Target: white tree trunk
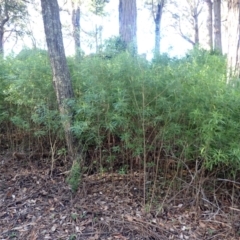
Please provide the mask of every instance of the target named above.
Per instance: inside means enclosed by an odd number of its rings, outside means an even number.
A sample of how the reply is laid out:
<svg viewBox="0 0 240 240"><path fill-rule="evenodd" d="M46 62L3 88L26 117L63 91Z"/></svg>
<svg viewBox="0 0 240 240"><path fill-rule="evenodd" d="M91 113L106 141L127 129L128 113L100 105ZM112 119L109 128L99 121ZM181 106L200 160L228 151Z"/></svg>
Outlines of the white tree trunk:
<svg viewBox="0 0 240 240"><path fill-rule="evenodd" d="M221 0L214 0L213 7L214 5L214 49L222 53L222 41L221 20Z"/></svg>
<svg viewBox="0 0 240 240"><path fill-rule="evenodd" d="M207 15L208 13L207 20L207 42L209 49L209 50L213 50L213 5L212 0L205 0L205 1L207 5Z"/></svg>
<svg viewBox="0 0 240 240"><path fill-rule="evenodd" d="M72 9L72 19L73 35L75 47L75 56L78 58L80 58L80 51L81 47L80 38L80 15L81 17L80 8L80 4L79 2L71 1Z"/></svg>
<svg viewBox="0 0 240 240"><path fill-rule="evenodd" d="M235 77L239 78L240 76L240 0L229 0L228 3L228 81L229 81L231 77Z"/></svg>

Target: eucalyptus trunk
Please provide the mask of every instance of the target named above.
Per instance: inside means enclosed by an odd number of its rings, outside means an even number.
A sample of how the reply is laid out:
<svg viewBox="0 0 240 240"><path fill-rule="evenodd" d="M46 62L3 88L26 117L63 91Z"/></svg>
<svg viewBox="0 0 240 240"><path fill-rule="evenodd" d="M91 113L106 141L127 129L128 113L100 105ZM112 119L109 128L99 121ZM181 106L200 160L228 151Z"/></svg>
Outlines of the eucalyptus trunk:
<svg viewBox="0 0 240 240"><path fill-rule="evenodd" d="M5 24L9 21L10 17L9 18L9 13L7 4L5 2L5 6L4 4L2 9L0 6L0 55L3 55L4 51L4 28Z"/></svg>
<svg viewBox="0 0 240 240"><path fill-rule="evenodd" d="M4 53L3 42L4 33L2 28L0 26L0 56L3 56Z"/></svg>
<svg viewBox="0 0 240 240"><path fill-rule="evenodd" d="M161 3L158 3L157 6L156 15L154 16L155 28L155 54L160 54L160 38L161 38L160 34L161 22L163 9L164 3L164 1L161 1Z"/></svg>
<svg viewBox="0 0 240 240"><path fill-rule="evenodd" d="M239 78L240 76L240 0L229 0L228 3L228 82L231 77L234 77Z"/></svg>
<svg viewBox="0 0 240 240"><path fill-rule="evenodd" d="M119 34L122 41L123 41L127 48L131 48L129 49L134 52L132 53L137 53L137 11L136 0L119 0Z"/></svg>
<svg viewBox="0 0 240 240"><path fill-rule="evenodd" d="M212 0L206 0L207 8L207 44L210 50L213 50L213 5Z"/></svg>
<svg viewBox="0 0 240 240"><path fill-rule="evenodd" d="M214 4L213 2L214 8L214 50L216 50L221 53L222 53L222 42L221 25L221 0L214 0Z"/></svg>
<svg viewBox="0 0 240 240"><path fill-rule="evenodd" d="M80 58L81 51L80 34L80 16L81 16L79 3L77 2L72 1L72 20L73 34L75 49L75 56L78 58Z"/></svg>
<svg viewBox="0 0 240 240"><path fill-rule="evenodd" d="M62 118L62 122L65 133L65 137L68 150L69 154L73 156L73 138L70 130L71 124L71 111L66 103L70 99L74 97L70 76L69 70L67 64L63 43L60 19L59 12L59 8L57 0L41 0L42 12L44 27L48 49L49 56L53 75L53 82L55 90L60 113Z"/></svg>
<svg viewBox="0 0 240 240"><path fill-rule="evenodd" d="M193 11L194 15L193 13L194 25L194 39L195 45L199 45L199 18L198 20L199 16L198 18L199 15L196 7Z"/></svg>

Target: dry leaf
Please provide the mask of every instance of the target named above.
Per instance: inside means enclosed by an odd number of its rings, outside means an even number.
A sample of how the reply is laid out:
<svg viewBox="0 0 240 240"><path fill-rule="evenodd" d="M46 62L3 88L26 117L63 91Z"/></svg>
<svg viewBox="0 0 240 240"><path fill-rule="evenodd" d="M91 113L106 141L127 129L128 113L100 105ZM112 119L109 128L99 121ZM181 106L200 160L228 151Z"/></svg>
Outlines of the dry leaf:
<svg viewBox="0 0 240 240"><path fill-rule="evenodd" d="M200 220L199 224L201 228L206 228L206 225L201 221Z"/></svg>
<svg viewBox="0 0 240 240"><path fill-rule="evenodd" d="M125 216L129 222L132 222L133 220L134 219L130 216L129 215L125 215Z"/></svg>
<svg viewBox="0 0 240 240"><path fill-rule="evenodd" d="M51 232L55 232L56 228L57 230L57 226L58 225L54 224L51 229Z"/></svg>

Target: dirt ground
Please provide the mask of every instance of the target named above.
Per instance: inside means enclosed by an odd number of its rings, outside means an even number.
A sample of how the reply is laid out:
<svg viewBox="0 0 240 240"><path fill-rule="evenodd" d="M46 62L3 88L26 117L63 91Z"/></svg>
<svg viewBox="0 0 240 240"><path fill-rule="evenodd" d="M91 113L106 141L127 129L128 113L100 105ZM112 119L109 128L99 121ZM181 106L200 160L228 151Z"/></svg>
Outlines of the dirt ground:
<svg viewBox="0 0 240 240"><path fill-rule="evenodd" d="M23 159L17 160L12 157L12 153L3 152L0 156L0 240L14 239L31 240L57 239L72 240L81 240L85 239L94 240L111 240L118 239L122 240L155 239L163 240L168 239L190 239L223 240L240 239L240 206L230 206L228 200L223 197L218 207L211 207L211 202L205 201L206 208L196 208L193 203L192 196L183 191L173 199L167 188L162 188L158 191L158 195L152 201L153 205L144 204L143 191L143 174L137 171L130 174L107 173L84 176L77 193L73 194L66 180L65 168L56 164L51 173L50 168L51 164L49 161L40 159L33 161Z"/></svg>

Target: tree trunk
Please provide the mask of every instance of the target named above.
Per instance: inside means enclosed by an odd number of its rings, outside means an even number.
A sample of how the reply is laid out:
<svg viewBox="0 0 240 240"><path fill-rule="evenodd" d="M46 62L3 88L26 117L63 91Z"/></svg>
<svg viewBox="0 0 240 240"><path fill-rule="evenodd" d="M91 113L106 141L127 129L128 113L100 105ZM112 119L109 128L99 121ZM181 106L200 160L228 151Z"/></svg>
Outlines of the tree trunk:
<svg viewBox="0 0 240 240"><path fill-rule="evenodd" d="M4 33L2 28L0 25L0 56L3 56L4 53L3 42Z"/></svg>
<svg viewBox="0 0 240 240"><path fill-rule="evenodd" d="M187 4L188 2L189 9L185 10L183 14L184 15L186 15L185 18L186 21L190 21L189 22L191 26L190 32L191 30L192 32L193 37L189 37L189 34L185 34L182 30L181 23L181 19L179 15L177 15L177 19L179 20L179 32L182 37L187 41L192 44L193 47L199 45L199 27L200 29L199 20L199 16L202 11L203 7L203 5L202 7L203 1L201 0L187 0Z"/></svg>
<svg viewBox="0 0 240 240"><path fill-rule="evenodd" d="M207 12L207 43L210 50L211 52L213 49L213 5L212 0L207 0L205 1L207 5L208 14Z"/></svg>
<svg viewBox="0 0 240 240"><path fill-rule="evenodd" d="M57 0L41 0L42 12L44 27L48 49L49 56L53 75L53 82L57 98L60 113L65 133L65 137L68 150L69 154L73 156L73 140L72 135L70 130L71 124L71 112L66 103L67 100L74 97L69 71L64 50L60 19L59 12L59 8Z"/></svg>
<svg viewBox="0 0 240 240"><path fill-rule="evenodd" d="M102 31L103 27L102 26L98 26L96 23L95 28L95 34L94 32L95 38L95 46L96 52L97 54L101 52L102 40Z"/></svg>
<svg viewBox="0 0 240 240"><path fill-rule="evenodd" d="M194 39L195 45L199 45L199 23L198 18L199 14L198 13L197 8L195 8L193 13L194 25Z"/></svg>
<svg viewBox="0 0 240 240"><path fill-rule="evenodd" d="M239 78L240 76L240 0L229 0L228 3L228 82L231 77L235 77Z"/></svg>
<svg viewBox="0 0 240 240"><path fill-rule="evenodd" d="M160 30L162 15L164 3L164 1L160 1L162 2L157 4L156 16L154 16L155 28L155 54L160 54Z"/></svg>
<svg viewBox="0 0 240 240"><path fill-rule="evenodd" d="M214 8L214 50L216 50L222 53L222 45L221 28L221 0L214 0L214 4L213 2Z"/></svg>
<svg viewBox="0 0 240 240"><path fill-rule="evenodd" d="M72 1L72 17L73 35L75 47L75 56L78 58L80 58L81 51L80 38L80 8L79 3Z"/></svg>
<svg viewBox="0 0 240 240"><path fill-rule="evenodd" d="M3 41L4 35L4 26L9 20L10 19L9 14L8 7L5 1L4 4L5 5L1 4L4 6L1 7L0 5L1 14L3 15L0 15L0 55L2 55L3 57L4 52L4 48L3 44L4 40Z"/></svg>
<svg viewBox="0 0 240 240"><path fill-rule="evenodd" d="M121 39L126 45L134 54L137 53L137 13L136 0L119 0L119 34Z"/></svg>

